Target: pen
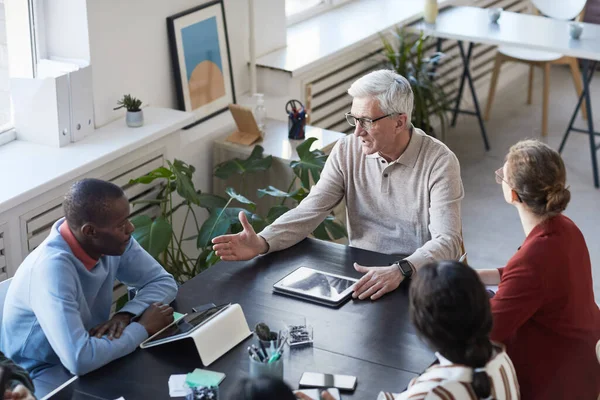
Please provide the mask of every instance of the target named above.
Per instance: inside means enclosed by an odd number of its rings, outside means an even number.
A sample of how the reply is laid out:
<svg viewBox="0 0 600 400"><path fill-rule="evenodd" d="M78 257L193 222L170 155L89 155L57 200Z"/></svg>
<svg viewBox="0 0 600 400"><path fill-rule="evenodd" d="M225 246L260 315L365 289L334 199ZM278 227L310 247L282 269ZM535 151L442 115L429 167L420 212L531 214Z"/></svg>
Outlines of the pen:
<svg viewBox="0 0 600 400"><path fill-rule="evenodd" d="M248 347L248 352L250 357L253 359L258 362L261 362L261 360L257 353L256 353L252 347Z"/></svg>
<svg viewBox="0 0 600 400"><path fill-rule="evenodd" d="M259 340L259 344L261 349L263 353L265 358L269 357L268 356L268 354L264 345L262 341Z"/></svg>
<svg viewBox="0 0 600 400"><path fill-rule="evenodd" d="M263 362L265 361L265 357L263 357L262 353L254 344L252 345L251 345L253 352L257 354L259 358L260 361Z"/></svg>
<svg viewBox="0 0 600 400"><path fill-rule="evenodd" d="M281 342L276 351L271 356L268 361L268 363L271 363L278 360L281 356L281 352L284 345L287 339L287 334L281 341Z"/></svg>

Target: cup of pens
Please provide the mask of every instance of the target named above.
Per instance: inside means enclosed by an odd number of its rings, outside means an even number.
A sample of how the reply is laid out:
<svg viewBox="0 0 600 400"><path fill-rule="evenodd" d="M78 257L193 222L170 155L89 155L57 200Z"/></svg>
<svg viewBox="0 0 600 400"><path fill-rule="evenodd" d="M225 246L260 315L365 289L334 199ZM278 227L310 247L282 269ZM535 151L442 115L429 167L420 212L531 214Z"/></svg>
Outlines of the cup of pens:
<svg viewBox="0 0 600 400"><path fill-rule="evenodd" d="M291 100L286 103L285 109L288 116L288 138L292 140L305 140L306 112L303 104L297 100Z"/></svg>
<svg viewBox="0 0 600 400"><path fill-rule="evenodd" d="M271 332L268 326L263 323L258 323L255 329L255 335L257 339L257 344L253 344L248 347L249 361L249 373L251 378L265 377L265 376L283 379L283 351L288 335L284 332Z"/></svg>

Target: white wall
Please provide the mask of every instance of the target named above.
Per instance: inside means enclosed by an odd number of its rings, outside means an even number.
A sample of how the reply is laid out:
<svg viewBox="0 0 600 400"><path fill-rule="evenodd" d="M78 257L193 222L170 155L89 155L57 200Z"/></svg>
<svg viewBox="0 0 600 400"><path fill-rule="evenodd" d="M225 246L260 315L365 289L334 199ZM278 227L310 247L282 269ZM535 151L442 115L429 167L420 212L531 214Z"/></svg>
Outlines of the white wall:
<svg viewBox="0 0 600 400"><path fill-rule="evenodd" d="M42 23L39 27L42 31L38 38L39 40L43 40L41 58L54 58L75 59L89 61L90 57L87 18L83 18L86 14L86 0L40 0L38 3L38 12L42 17L38 20Z"/></svg>
<svg viewBox="0 0 600 400"><path fill-rule="evenodd" d="M112 110L117 100L124 94L129 93L154 106L176 108L175 87L168 43L166 18L170 16L207 2L206 0L87 0L87 6L91 60L93 71L94 102L96 125L101 126L123 115ZM248 91L248 37L247 4L246 0L225 0L225 9L236 95Z"/></svg>
<svg viewBox="0 0 600 400"><path fill-rule="evenodd" d="M256 53L257 57L281 48L285 47L287 43L285 5L285 0L254 0L256 35ZM238 0L242 2L247 0Z"/></svg>

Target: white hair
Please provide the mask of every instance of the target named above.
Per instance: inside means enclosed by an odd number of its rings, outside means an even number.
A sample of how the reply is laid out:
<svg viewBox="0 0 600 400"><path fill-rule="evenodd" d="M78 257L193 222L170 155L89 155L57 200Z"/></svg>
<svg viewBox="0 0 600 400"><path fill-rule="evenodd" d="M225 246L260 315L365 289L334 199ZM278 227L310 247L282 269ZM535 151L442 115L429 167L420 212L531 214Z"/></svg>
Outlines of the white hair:
<svg viewBox="0 0 600 400"><path fill-rule="evenodd" d="M385 114L398 113L407 115L407 122L410 124L414 100L414 96L410 84L407 79L392 70L376 70L360 78L354 82L348 90L348 94L354 98L375 97L379 102L380 108Z"/></svg>

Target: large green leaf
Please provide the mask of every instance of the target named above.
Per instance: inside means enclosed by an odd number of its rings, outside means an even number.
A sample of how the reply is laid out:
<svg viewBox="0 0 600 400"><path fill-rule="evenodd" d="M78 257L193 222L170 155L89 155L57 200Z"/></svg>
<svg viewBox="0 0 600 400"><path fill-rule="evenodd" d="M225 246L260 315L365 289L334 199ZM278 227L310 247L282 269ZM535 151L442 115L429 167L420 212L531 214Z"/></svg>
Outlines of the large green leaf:
<svg viewBox="0 0 600 400"><path fill-rule="evenodd" d="M193 183L192 178L195 168L191 165L187 164L180 160L175 159L173 163L167 161L171 170L176 177L176 185L177 193L191 204L199 205L199 198Z"/></svg>
<svg viewBox="0 0 600 400"><path fill-rule="evenodd" d="M267 195L274 197L283 198L291 198L299 202L306 197L309 192L303 186L294 191L289 193L280 190L272 186L270 186L265 189L258 189L258 197L261 198Z"/></svg>
<svg viewBox="0 0 600 400"><path fill-rule="evenodd" d="M321 150L316 150L310 151L310 148L317 139L313 137L305 140L302 144L297 147L297 152L299 156L300 160L291 162L290 165L293 169L296 175L301 181L303 187L310 190L311 180L316 184L320 178L321 171L323 170L327 157Z"/></svg>
<svg viewBox="0 0 600 400"><path fill-rule="evenodd" d="M217 209L213 210L211 214L201 227L197 239L197 248L202 249L210 245L212 240L216 237L227 233L231 225L231 220L221 207Z"/></svg>
<svg viewBox="0 0 600 400"><path fill-rule="evenodd" d="M148 252L151 255L156 258L162 253L166 250L171 240L172 234L172 227L170 223L162 217L157 217L153 222L150 228Z"/></svg>
<svg viewBox="0 0 600 400"><path fill-rule="evenodd" d="M227 179L236 174L241 175L269 169L272 163L272 156L263 157L264 150L261 145L254 146L254 148L250 156L245 159L235 158L221 163L215 167L214 175L222 179Z"/></svg>
<svg viewBox="0 0 600 400"><path fill-rule="evenodd" d="M233 198L239 202L245 204L247 204L249 208L253 211L256 209L256 204L242 195L237 193L236 192L233 188L227 186L226 191L226 192L229 196Z"/></svg>
<svg viewBox="0 0 600 400"><path fill-rule="evenodd" d="M149 216L145 215L138 215L131 218L130 222L134 225L135 229L132 235L135 239L141 246L143 248L148 252L150 239L149 239L151 224L152 226L152 220Z"/></svg>
<svg viewBox="0 0 600 400"><path fill-rule="evenodd" d="M164 167L159 167L154 170L143 176L135 179L130 180L129 184L136 183L148 184L157 179L174 179L174 176L170 170Z"/></svg>
<svg viewBox="0 0 600 400"><path fill-rule="evenodd" d="M209 209L219 208L223 208L227 203L227 199L220 196L211 194L200 193L198 194L199 206Z"/></svg>
<svg viewBox="0 0 600 400"><path fill-rule="evenodd" d="M145 250L154 257L157 258L160 254L166 250L170 242L172 233L172 228L168 221L161 217L157 217L154 221L148 215L138 215L130 219L135 228L135 230L132 235Z"/></svg>
<svg viewBox="0 0 600 400"><path fill-rule="evenodd" d="M273 206L269 211L267 216L266 221L269 224L273 223L275 220L285 213L290 210L289 207L282 205L276 205L278 206Z"/></svg>
<svg viewBox="0 0 600 400"><path fill-rule="evenodd" d="M336 240L347 236L347 232L344 226L338 223L332 215L329 215L313 232L313 236L318 239L325 240Z"/></svg>

